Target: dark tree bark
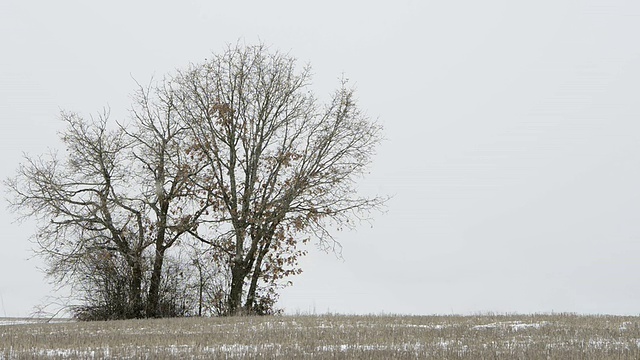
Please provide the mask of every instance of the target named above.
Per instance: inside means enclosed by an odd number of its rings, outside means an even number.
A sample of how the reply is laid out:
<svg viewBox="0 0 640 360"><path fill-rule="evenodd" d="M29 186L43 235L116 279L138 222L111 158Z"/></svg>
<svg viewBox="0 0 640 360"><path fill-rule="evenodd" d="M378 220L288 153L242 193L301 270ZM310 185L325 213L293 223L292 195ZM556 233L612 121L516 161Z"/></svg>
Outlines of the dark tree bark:
<svg viewBox="0 0 640 360"><path fill-rule="evenodd" d="M153 318L159 316L159 310L160 294L159 294L162 275L162 269L164 261L164 254L166 249L161 248L156 248L149 290L147 306L147 317Z"/></svg>

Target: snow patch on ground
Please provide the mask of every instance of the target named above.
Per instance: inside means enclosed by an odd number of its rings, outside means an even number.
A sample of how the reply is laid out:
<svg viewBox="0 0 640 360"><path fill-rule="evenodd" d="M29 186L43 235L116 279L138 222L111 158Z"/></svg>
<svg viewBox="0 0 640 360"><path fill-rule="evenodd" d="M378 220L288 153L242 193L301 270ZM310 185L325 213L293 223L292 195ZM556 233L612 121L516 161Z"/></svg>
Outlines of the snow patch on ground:
<svg viewBox="0 0 640 360"><path fill-rule="evenodd" d="M31 324L57 323L63 323L73 321L68 319L54 319L32 318L4 318L0 317L0 326L18 325Z"/></svg>
<svg viewBox="0 0 640 360"><path fill-rule="evenodd" d="M509 329L513 331L516 331L528 329L539 329L544 326L548 324L547 322L533 323L523 323L519 321L508 321L506 322L498 322L487 324L481 325L477 325L472 327L473 330L503 329Z"/></svg>
<svg viewBox="0 0 640 360"><path fill-rule="evenodd" d="M435 330L441 330L451 326L450 325L440 324L404 324L400 325L394 325L394 327L418 328L430 329Z"/></svg>
<svg viewBox="0 0 640 360"><path fill-rule="evenodd" d="M414 351L419 351L425 346L418 343L413 344L409 343L404 343L391 346L383 345L369 344L371 345L361 345L346 344L336 345L326 345L317 347L316 350L318 352L336 352L359 351L372 351L389 350Z"/></svg>
<svg viewBox="0 0 640 360"><path fill-rule="evenodd" d="M629 328L633 326L633 322L626 321L621 324L619 328L620 331L625 331L629 329Z"/></svg>

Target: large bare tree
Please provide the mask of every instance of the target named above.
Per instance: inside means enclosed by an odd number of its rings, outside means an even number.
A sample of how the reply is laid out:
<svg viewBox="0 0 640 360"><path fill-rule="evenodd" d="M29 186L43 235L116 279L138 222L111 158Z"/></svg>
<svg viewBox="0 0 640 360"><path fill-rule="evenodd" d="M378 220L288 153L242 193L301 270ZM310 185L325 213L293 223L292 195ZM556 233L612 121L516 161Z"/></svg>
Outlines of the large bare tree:
<svg viewBox="0 0 640 360"><path fill-rule="evenodd" d="M194 239L209 247L191 262L198 286L184 286L197 289L197 296L186 296L181 299L198 299L198 314L207 307L218 314L267 313L273 311L278 288L289 283L284 279L301 272L297 260L306 253L300 245L314 238L327 249L337 246L331 231L352 226L382 205L387 198L363 196L357 189L357 180L364 174L381 139L381 127L362 113L357 106L354 91L344 79L323 104L310 92L311 68L298 68L293 58L262 45L251 46L236 45L200 64L195 64L148 87L139 86L134 96L130 121L110 125L107 114L88 120L72 113L62 113L68 128L60 134L67 151L64 156L26 157L15 178L7 179L11 205L24 216L37 218L36 247L48 262L50 275L59 283L80 289L92 302L125 304L111 316L112 307L103 305L104 317L152 317L176 314L163 306L163 286L176 290L182 286L174 275L183 273L174 261L168 271L164 265L171 249L191 246ZM216 304L202 304L206 297Z"/></svg>
<svg viewBox="0 0 640 360"><path fill-rule="evenodd" d="M358 108L353 90L344 80L323 106L310 92L311 72L309 67L297 68L295 59L278 52L270 51L265 45L249 46L229 46L224 53L179 73L163 82L164 97L172 97L175 114L190 131L188 151L194 163L207 165L206 170L194 179L202 191L208 191L215 229L208 232L201 227L190 231L194 236L212 245L226 261L231 274L228 307L229 313L260 312L263 306L269 307L275 286L287 276L299 273L297 258L305 253L297 245L314 236L322 245L333 246L330 228L350 226L357 220L383 204L386 198L360 196L355 181L364 174L381 139L381 127L369 119Z"/></svg>

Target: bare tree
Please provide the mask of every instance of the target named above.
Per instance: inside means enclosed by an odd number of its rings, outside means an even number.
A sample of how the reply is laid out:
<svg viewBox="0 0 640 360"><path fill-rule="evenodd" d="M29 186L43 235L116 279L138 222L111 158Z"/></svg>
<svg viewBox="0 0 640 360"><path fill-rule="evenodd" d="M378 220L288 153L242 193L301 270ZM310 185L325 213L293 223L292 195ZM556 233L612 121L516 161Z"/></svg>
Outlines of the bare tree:
<svg viewBox="0 0 640 360"><path fill-rule="evenodd" d="M56 283L70 286L86 294L93 291L87 284L101 279L91 276L101 265L107 263L110 257L117 256L126 264L126 309L121 310L125 317L143 317L143 253L151 244L147 239L144 221L144 210L127 199L126 192L130 185L126 169L125 157L130 145L122 131L107 129L108 112L95 119L86 120L74 113L62 113L62 118L67 124L67 129L59 135L66 148L65 160L61 160L55 152L47 156L35 157L25 156L25 163L20 166L17 176L4 181L11 195L10 205L25 217L35 217L38 221L38 226L34 239L37 246L36 250L48 263L48 274Z"/></svg>
<svg viewBox="0 0 640 360"><path fill-rule="evenodd" d="M180 149L185 130L172 118L170 98L155 98L150 102L148 89L140 88L136 94L131 123L108 129L108 112L95 119L86 120L74 113L63 113L62 117L67 123L67 128L60 136L67 150L63 161L55 153L44 157L25 157L26 163L20 166L17 176L6 181L11 197L10 204L25 217L36 217L39 225L35 238L38 252L48 261L48 273L59 285L67 285L80 292L85 305L78 307L79 318L119 318L163 316L161 300L163 269L166 251L177 243L178 239L197 228L198 217L209 207L206 201L190 195L193 169L183 162L184 151Z"/></svg>
<svg viewBox="0 0 640 360"><path fill-rule="evenodd" d="M86 305L77 309L80 318L107 318L172 316L207 312L232 315L242 313L273 314L279 288L288 284L285 279L302 271L297 260L306 253L299 245L314 238L327 250L337 246L330 229L351 227L385 202L386 198L360 196L355 182L364 175L381 137L381 128L358 109L353 89L343 80L324 106L310 93L311 72L309 66L297 69L295 59L261 46L230 46L223 54L179 72L150 87L139 86L133 98L130 122L108 128L108 112L88 121L74 113L62 113L68 128L60 134L67 151L61 161L55 153L40 157L27 156L16 177L5 181L11 196L10 204L25 217L34 217L39 221L35 239L38 251L47 261L49 274L58 283L81 291ZM179 251L195 239L209 248L195 253L188 263L170 255L175 248Z"/></svg>
<svg viewBox="0 0 640 360"><path fill-rule="evenodd" d="M201 169L197 164L186 162L184 144L187 129L182 122L176 120L173 110L173 101L171 92L139 86L134 98L132 131L128 131L126 126L121 125L122 130L132 142L131 158L133 166L130 170L131 175L139 186L137 200L150 210L149 214L151 235L155 251L149 288L147 307L147 317L158 317L162 271L166 251L174 245L182 237L197 228L200 217L208 208L207 196L208 192L204 192L204 199L198 198L198 194L194 193L192 179Z"/></svg>
<svg viewBox="0 0 640 360"><path fill-rule="evenodd" d="M189 231L197 238L212 245L229 267L231 276L228 306L231 315L241 311L260 312L257 305L266 301L267 305L275 293L274 288L286 277L301 272L296 262L303 253L297 245L315 236L322 245L331 247L335 245L329 226L345 227L382 205L386 198L358 196L355 180L364 174L381 137L381 127L368 119L357 107L353 91L344 80L326 105L321 106L309 90L311 78L310 67L296 69L295 59L278 52L271 52L263 45L251 46L230 46L225 53L179 73L164 82L164 97L171 96L175 114L190 131L189 152L193 162L207 165L206 171L195 179L201 191L208 191L214 229L207 232L202 227Z"/></svg>

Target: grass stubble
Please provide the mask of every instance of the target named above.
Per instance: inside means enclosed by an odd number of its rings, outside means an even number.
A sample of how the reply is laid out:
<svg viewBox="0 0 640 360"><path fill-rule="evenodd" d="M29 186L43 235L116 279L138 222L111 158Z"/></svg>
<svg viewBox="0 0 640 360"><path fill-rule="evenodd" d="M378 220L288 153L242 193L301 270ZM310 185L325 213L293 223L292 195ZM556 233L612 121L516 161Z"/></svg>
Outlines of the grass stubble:
<svg viewBox="0 0 640 360"><path fill-rule="evenodd" d="M171 359L175 358L210 359L409 359L423 358L444 359L640 359L640 317L606 316L583 316L568 314L529 315L427 316L401 316L379 315L372 316L312 315L269 317L194 318L9 325L0 326L0 359Z"/></svg>

